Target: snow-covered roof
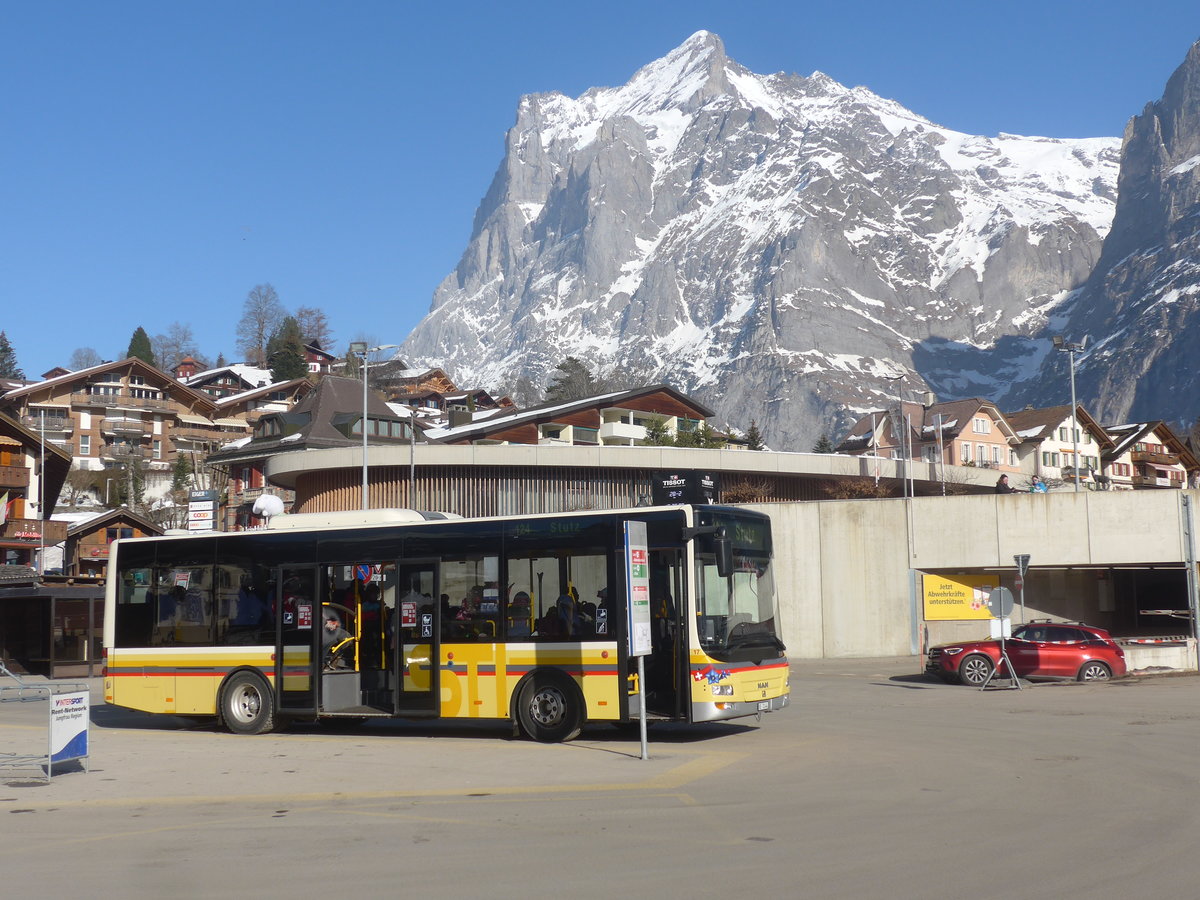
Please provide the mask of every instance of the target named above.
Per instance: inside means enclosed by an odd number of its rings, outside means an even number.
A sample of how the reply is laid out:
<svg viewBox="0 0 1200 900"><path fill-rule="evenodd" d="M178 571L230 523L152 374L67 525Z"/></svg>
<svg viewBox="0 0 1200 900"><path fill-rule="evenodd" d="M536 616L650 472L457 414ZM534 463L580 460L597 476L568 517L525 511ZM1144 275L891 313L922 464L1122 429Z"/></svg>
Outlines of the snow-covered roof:
<svg viewBox="0 0 1200 900"><path fill-rule="evenodd" d="M206 370L183 380L184 384L191 385L206 380L219 373L228 372L236 376L246 383L260 388L272 382L271 370L243 364L232 364L225 366Z"/></svg>

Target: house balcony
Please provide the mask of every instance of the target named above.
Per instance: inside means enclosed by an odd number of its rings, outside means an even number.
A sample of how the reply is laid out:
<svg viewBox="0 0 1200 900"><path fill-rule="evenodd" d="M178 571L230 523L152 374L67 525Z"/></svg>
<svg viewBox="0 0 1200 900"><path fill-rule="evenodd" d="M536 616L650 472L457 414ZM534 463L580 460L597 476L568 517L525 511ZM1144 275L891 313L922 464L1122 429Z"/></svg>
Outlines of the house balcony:
<svg viewBox="0 0 1200 900"><path fill-rule="evenodd" d="M111 393L99 393L93 394L84 392L72 393L70 398L73 406L96 408L117 409L158 410L173 411L175 406L168 398L147 398L130 396L125 390L115 394Z"/></svg>
<svg viewBox="0 0 1200 900"><path fill-rule="evenodd" d="M264 489L261 487L247 488L236 493L235 498L237 504L252 504L256 499L262 495Z"/></svg>
<svg viewBox="0 0 1200 900"><path fill-rule="evenodd" d="M50 520L44 521L34 519L10 518L0 528L0 539L8 541L28 541L32 545L44 543L47 547L66 541L68 523Z"/></svg>
<svg viewBox="0 0 1200 900"><path fill-rule="evenodd" d="M620 422L603 422L599 428L599 437L601 441L614 440L631 440L636 442L646 440L647 429L643 426Z"/></svg>
<svg viewBox="0 0 1200 900"><path fill-rule="evenodd" d="M0 466L0 489L21 488L27 488L30 483L30 470L24 467L10 466Z"/></svg>
<svg viewBox="0 0 1200 900"><path fill-rule="evenodd" d="M1151 475L1135 474L1130 481L1135 488L1184 488L1184 482L1171 479L1167 477L1163 477Z"/></svg>
<svg viewBox="0 0 1200 900"><path fill-rule="evenodd" d="M1166 452L1145 450L1133 450L1130 454L1132 463L1136 464L1143 463L1155 465L1170 466L1178 465L1180 461L1178 455Z"/></svg>
<svg viewBox="0 0 1200 900"><path fill-rule="evenodd" d="M101 450L100 458L122 462L147 459L148 453L145 448L137 447L124 444L105 445Z"/></svg>
<svg viewBox="0 0 1200 900"><path fill-rule="evenodd" d="M44 418L44 431L49 434L71 434L75 428L72 418L59 416L49 416ZM37 415L28 414L21 417L21 424L34 431L40 431L43 427L43 418Z"/></svg>
<svg viewBox="0 0 1200 900"><path fill-rule="evenodd" d="M217 427L178 426L170 428L169 433L170 438L176 442L180 440L205 442L226 440L230 437L227 432L223 432Z"/></svg>
<svg viewBox="0 0 1200 900"><path fill-rule="evenodd" d="M106 405L110 408L129 409L174 411L175 405L166 397L136 397L123 393L115 397L108 397Z"/></svg>
<svg viewBox="0 0 1200 900"><path fill-rule="evenodd" d="M103 434L110 435L135 435L140 436L146 433L147 423L139 420L111 417L103 419L100 429Z"/></svg>

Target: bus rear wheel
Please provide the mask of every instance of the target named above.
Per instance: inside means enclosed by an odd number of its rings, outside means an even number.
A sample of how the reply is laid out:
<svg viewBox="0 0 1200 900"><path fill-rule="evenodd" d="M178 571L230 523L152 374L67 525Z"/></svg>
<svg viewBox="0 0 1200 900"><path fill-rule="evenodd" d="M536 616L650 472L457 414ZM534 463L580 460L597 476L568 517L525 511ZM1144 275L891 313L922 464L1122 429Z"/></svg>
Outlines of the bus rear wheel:
<svg viewBox="0 0 1200 900"><path fill-rule="evenodd" d="M578 689L570 679L558 672L533 672L519 693L517 704L517 715L522 731L532 739L543 742L563 742L572 740L581 732L583 717L583 704Z"/></svg>
<svg viewBox="0 0 1200 900"><path fill-rule="evenodd" d="M275 725L273 698L270 688L262 677L252 672L242 671L233 674L226 682L220 696L220 716L228 730L237 734L262 734L273 730Z"/></svg>

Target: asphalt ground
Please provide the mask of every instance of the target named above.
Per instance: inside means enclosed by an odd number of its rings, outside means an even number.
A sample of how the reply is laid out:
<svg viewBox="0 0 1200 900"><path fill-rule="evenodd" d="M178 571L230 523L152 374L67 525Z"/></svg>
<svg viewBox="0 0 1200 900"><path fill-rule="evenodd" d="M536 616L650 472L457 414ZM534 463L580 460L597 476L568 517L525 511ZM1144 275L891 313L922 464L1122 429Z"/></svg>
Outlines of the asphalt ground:
<svg viewBox="0 0 1200 900"><path fill-rule="evenodd" d="M650 729L650 760L642 760L636 735L608 726L590 726L572 744L544 745L514 738L504 725L452 722L294 727L285 733L248 737L225 734L214 725L107 708L93 691L90 771L66 771L48 785L0 768L0 895L16 897L449 897L790 896L812 898L898 898L961 895L986 898L1189 897L1200 895L1200 855L1193 849L1200 819L1198 678L1194 675L978 691L919 676L919 659L795 662L790 708L756 720L696 727L661 725ZM44 710L29 704L0 705L0 753L45 744Z"/></svg>

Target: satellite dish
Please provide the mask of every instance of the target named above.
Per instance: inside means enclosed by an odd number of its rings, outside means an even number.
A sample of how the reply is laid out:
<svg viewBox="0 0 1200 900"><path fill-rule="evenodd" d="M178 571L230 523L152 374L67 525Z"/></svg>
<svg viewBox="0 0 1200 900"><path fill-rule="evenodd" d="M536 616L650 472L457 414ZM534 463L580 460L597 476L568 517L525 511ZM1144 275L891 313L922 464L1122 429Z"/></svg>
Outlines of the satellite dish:
<svg viewBox="0 0 1200 900"><path fill-rule="evenodd" d="M254 515L270 520L273 516L282 514L284 510L284 504L281 498L272 494L262 494L253 502L252 511Z"/></svg>

